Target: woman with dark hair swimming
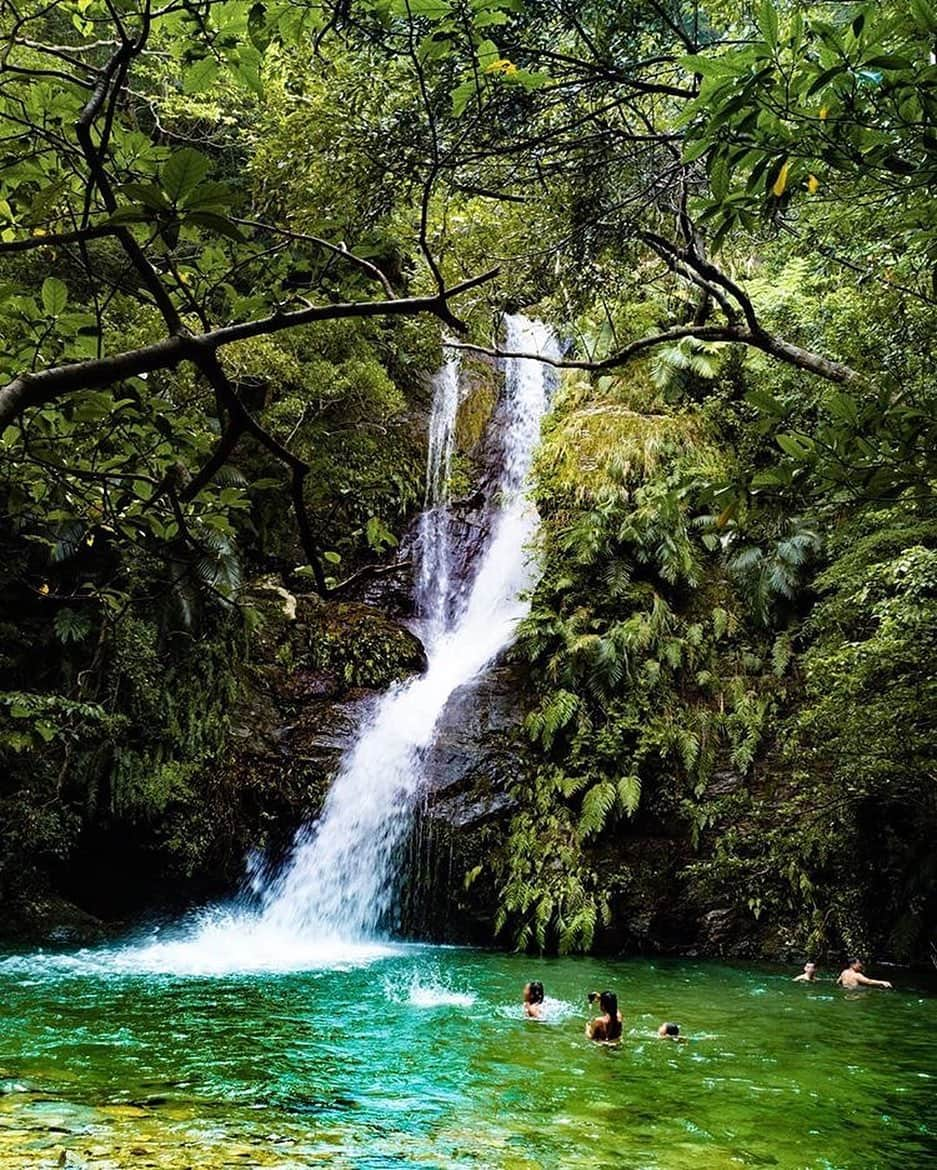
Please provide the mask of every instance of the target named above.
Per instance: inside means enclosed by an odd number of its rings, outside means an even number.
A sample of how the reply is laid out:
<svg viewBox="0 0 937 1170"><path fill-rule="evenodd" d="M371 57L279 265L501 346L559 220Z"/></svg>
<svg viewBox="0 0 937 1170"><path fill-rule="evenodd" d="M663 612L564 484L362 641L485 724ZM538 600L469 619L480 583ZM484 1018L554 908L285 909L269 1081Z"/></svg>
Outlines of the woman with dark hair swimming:
<svg viewBox="0 0 937 1170"><path fill-rule="evenodd" d="M523 991L523 999L525 1015L530 1018L539 1019L543 1018L544 1002L544 989L541 981L533 981L525 984Z"/></svg>
<svg viewBox="0 0 937 1170"><path fill-rule="evenodd" d="M595 1042L614 1042L620 1039L622 1032L622 1017L618 1007L617 997L613 992L605 990L599 993L590 993L589 999L592 1003L597 997L602 1016L588 1022L586 1026L586 1035Z"/></svg>

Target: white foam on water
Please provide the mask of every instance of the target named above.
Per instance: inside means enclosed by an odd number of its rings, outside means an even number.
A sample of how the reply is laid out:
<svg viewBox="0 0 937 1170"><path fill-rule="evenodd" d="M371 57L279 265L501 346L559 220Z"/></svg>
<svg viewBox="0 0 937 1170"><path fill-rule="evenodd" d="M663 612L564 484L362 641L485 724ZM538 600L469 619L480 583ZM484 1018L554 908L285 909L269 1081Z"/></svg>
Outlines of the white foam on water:
<svg viewBox="0 0 937 1170"><path fill-rule="evenodd" d="M332 938L298 939L274 932L254 915L223 910L205 911L187 925L183 923L167 931L155 930L145 937L118 945L87 948L72 952L40 951L0 959L0 976L27 978L41 974L43 981L54 978L137 976L208 977L343 970L348 970L409 953L408 945Z"/></svg>
<svg viewBox="0 0 937 1170"><path fill-rule="evenodd" d="M414 1006L424 1008L432 1008L448 1006L469 1007L473 1006L476 1001L475 993L454 991L444 987L423 984L416 980L410 989L407 1002Z"/></svg>
<svg viewBox="0 0 937 1170"><path fill-rule="evenodd" d="M531 1022L553 1023L562 1021L578 1015L585 1019L582 1008L566 1001L546 996L542 1002L543 1013L539 1020L531 1019ZM497 1014L506 1018L527 1020L523 1002L518 1002L507 1005L502 1005L497 1010Z"/></svg>
<svg viewBox="0 0 937 1170"><path fill-rule="evenodd" d="M384 980L384 989L387 999L392 1002L422 1008L455 1007L469 1008L475 1004L477 997L473 991L454 988L450 981L442 976L438 970L414 972L409 978L389 977Z"/></svg>

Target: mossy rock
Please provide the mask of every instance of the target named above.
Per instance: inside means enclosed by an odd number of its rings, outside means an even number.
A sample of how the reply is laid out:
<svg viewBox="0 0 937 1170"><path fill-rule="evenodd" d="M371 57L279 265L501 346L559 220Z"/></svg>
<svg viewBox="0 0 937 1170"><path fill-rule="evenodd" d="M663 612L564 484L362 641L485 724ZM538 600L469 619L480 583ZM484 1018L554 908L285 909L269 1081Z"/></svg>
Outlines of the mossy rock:
<svg viewBox="0 0 937 1170"><path fill-rule="evenodd" d="M456 424L456 449L462 453L471 452L481 440L491 419L497 402L499 375L491 364L475 361L463 363L462 372L462 393Z"/></svg>
<svg viewBox="0 0 937 1170"><path fill-rule="evenodd" d="M303 624L307 632L306 649L298 666L325 672L340 679L346 687L385 688L393 682L426 669L426 655L423 645L413 633L372 606L359 602L332 602L326 601L303 613Z"/></svg>
<svg viewBox="0 0 937 1170"><path fill-rule="evenodd" d="M426 669L426 653L418 637L380 609L364 602L323 599L315 595L292 594L270 578L255 582L251 592L251 605L260 613L262 625L252 639L256 665L264 666L266 674L273 668L280 677L275 690L285 698L308 700L335 696L350 688L384 689L393 682Z"/></svg>

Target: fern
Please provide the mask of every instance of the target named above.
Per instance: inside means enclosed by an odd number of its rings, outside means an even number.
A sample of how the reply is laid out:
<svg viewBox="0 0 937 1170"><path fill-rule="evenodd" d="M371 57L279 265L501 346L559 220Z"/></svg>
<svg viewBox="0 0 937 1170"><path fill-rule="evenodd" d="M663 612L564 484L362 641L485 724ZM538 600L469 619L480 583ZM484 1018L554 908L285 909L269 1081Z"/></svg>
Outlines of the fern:
<svg viewBox="0 0 937 1170"><path fill-rule="evenodd" d="M788 631L778 635L774 642L771 653L773 670L777 677L783 677L793 657L792 637Z"/></svg>
<svg viewBox="0 0 937 1170"><path fill-rule="evenodd" d="M674 345L658 351L651 364L651 374L654 384L660 389L665 390L681 386L689 375L706 380L714 379L718 372L717 349L710 343L705 343L693 338L684 338Z"/></svg>
<svg viewBox="0 0 937 1170"><path fill-rule="evenodd" d="M633 816L639 806L641 794L641 781L639 776L633 774L622 777L617 784L616 794L619 805L629 816Z"/></svg>
<svg viewBox="0 0 937 1170"><path fill-rule="evenodd" d="M559 937L559 950L562 955L574 951L587 951L591 948L594 937L597 915L596 906L590 902L579 910L561 931Z"/></svg>
<svg viewBox="0 0 937 1170"><path fill-rule="evenodd" d="M605 828L610 815L616 804L618 793L614 783L606 780L592 786L583 799L579 823L579 831L585 838L596 836Z"/></svg>
<svg viewBox="0 0 937 1170"><path fill-rule="evenodd" d="M552 784L564 797L569 798L578 794L586 785L590 783L590 777L586 775L569 775L561 772Z"/></svg>

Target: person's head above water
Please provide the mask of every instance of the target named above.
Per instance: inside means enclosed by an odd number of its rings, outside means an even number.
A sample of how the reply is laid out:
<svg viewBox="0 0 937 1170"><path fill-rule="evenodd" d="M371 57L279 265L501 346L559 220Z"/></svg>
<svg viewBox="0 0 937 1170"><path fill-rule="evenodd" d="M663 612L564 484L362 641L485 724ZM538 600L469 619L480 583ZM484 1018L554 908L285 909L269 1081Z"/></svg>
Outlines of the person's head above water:
<svg viewBox="0 0 937 1170"><path fill-rule="evenodd" d="M544 998L544 990L542 982L538 981L531 981L525 984L523 993L524 1003L539 1004L543 1002Z"/></svg>
<svg viewBox="0 0 937 1170"><path fill-rule="evenodd" d="M590 992L588 998L590 1004L598 1000L599 1006L603 1015L587 1024L586 1033L591 1039L602 1042L615 1042L621 1037L622 1031L621 1017L618 1008L617 996L609 990L598 992Z"/></svg>
<svg viewBox="0 0 937 1170"><path fill-rule="evenodd" d="M863 965L861 960L857 958L850 958L848 961L847 966L851 969L857 972L861 972L863 968Z"/></svg>
<svg viewBox="0 0 937 1170"><path fill-rule="evenodd" d="M680 1030L678 1023L668 1022L663 1022L658 1030L658 1035L663 1038L679 1038Z"/></svg>
<svg viewBox="0 0 937 1170"><path fill-rule="evenodd" d="M804 974L811 978L815 975L817 967L815 962L811 961L807 961L804 966Z"/></svg>
<svg viewBox="0 0 937 1170"><path fill-rule="evenodd" d="M618 1014L618 1005L617 996L611 991L606 990L599 993L599 1003L601 1011L615 1020Z"/></svg>

